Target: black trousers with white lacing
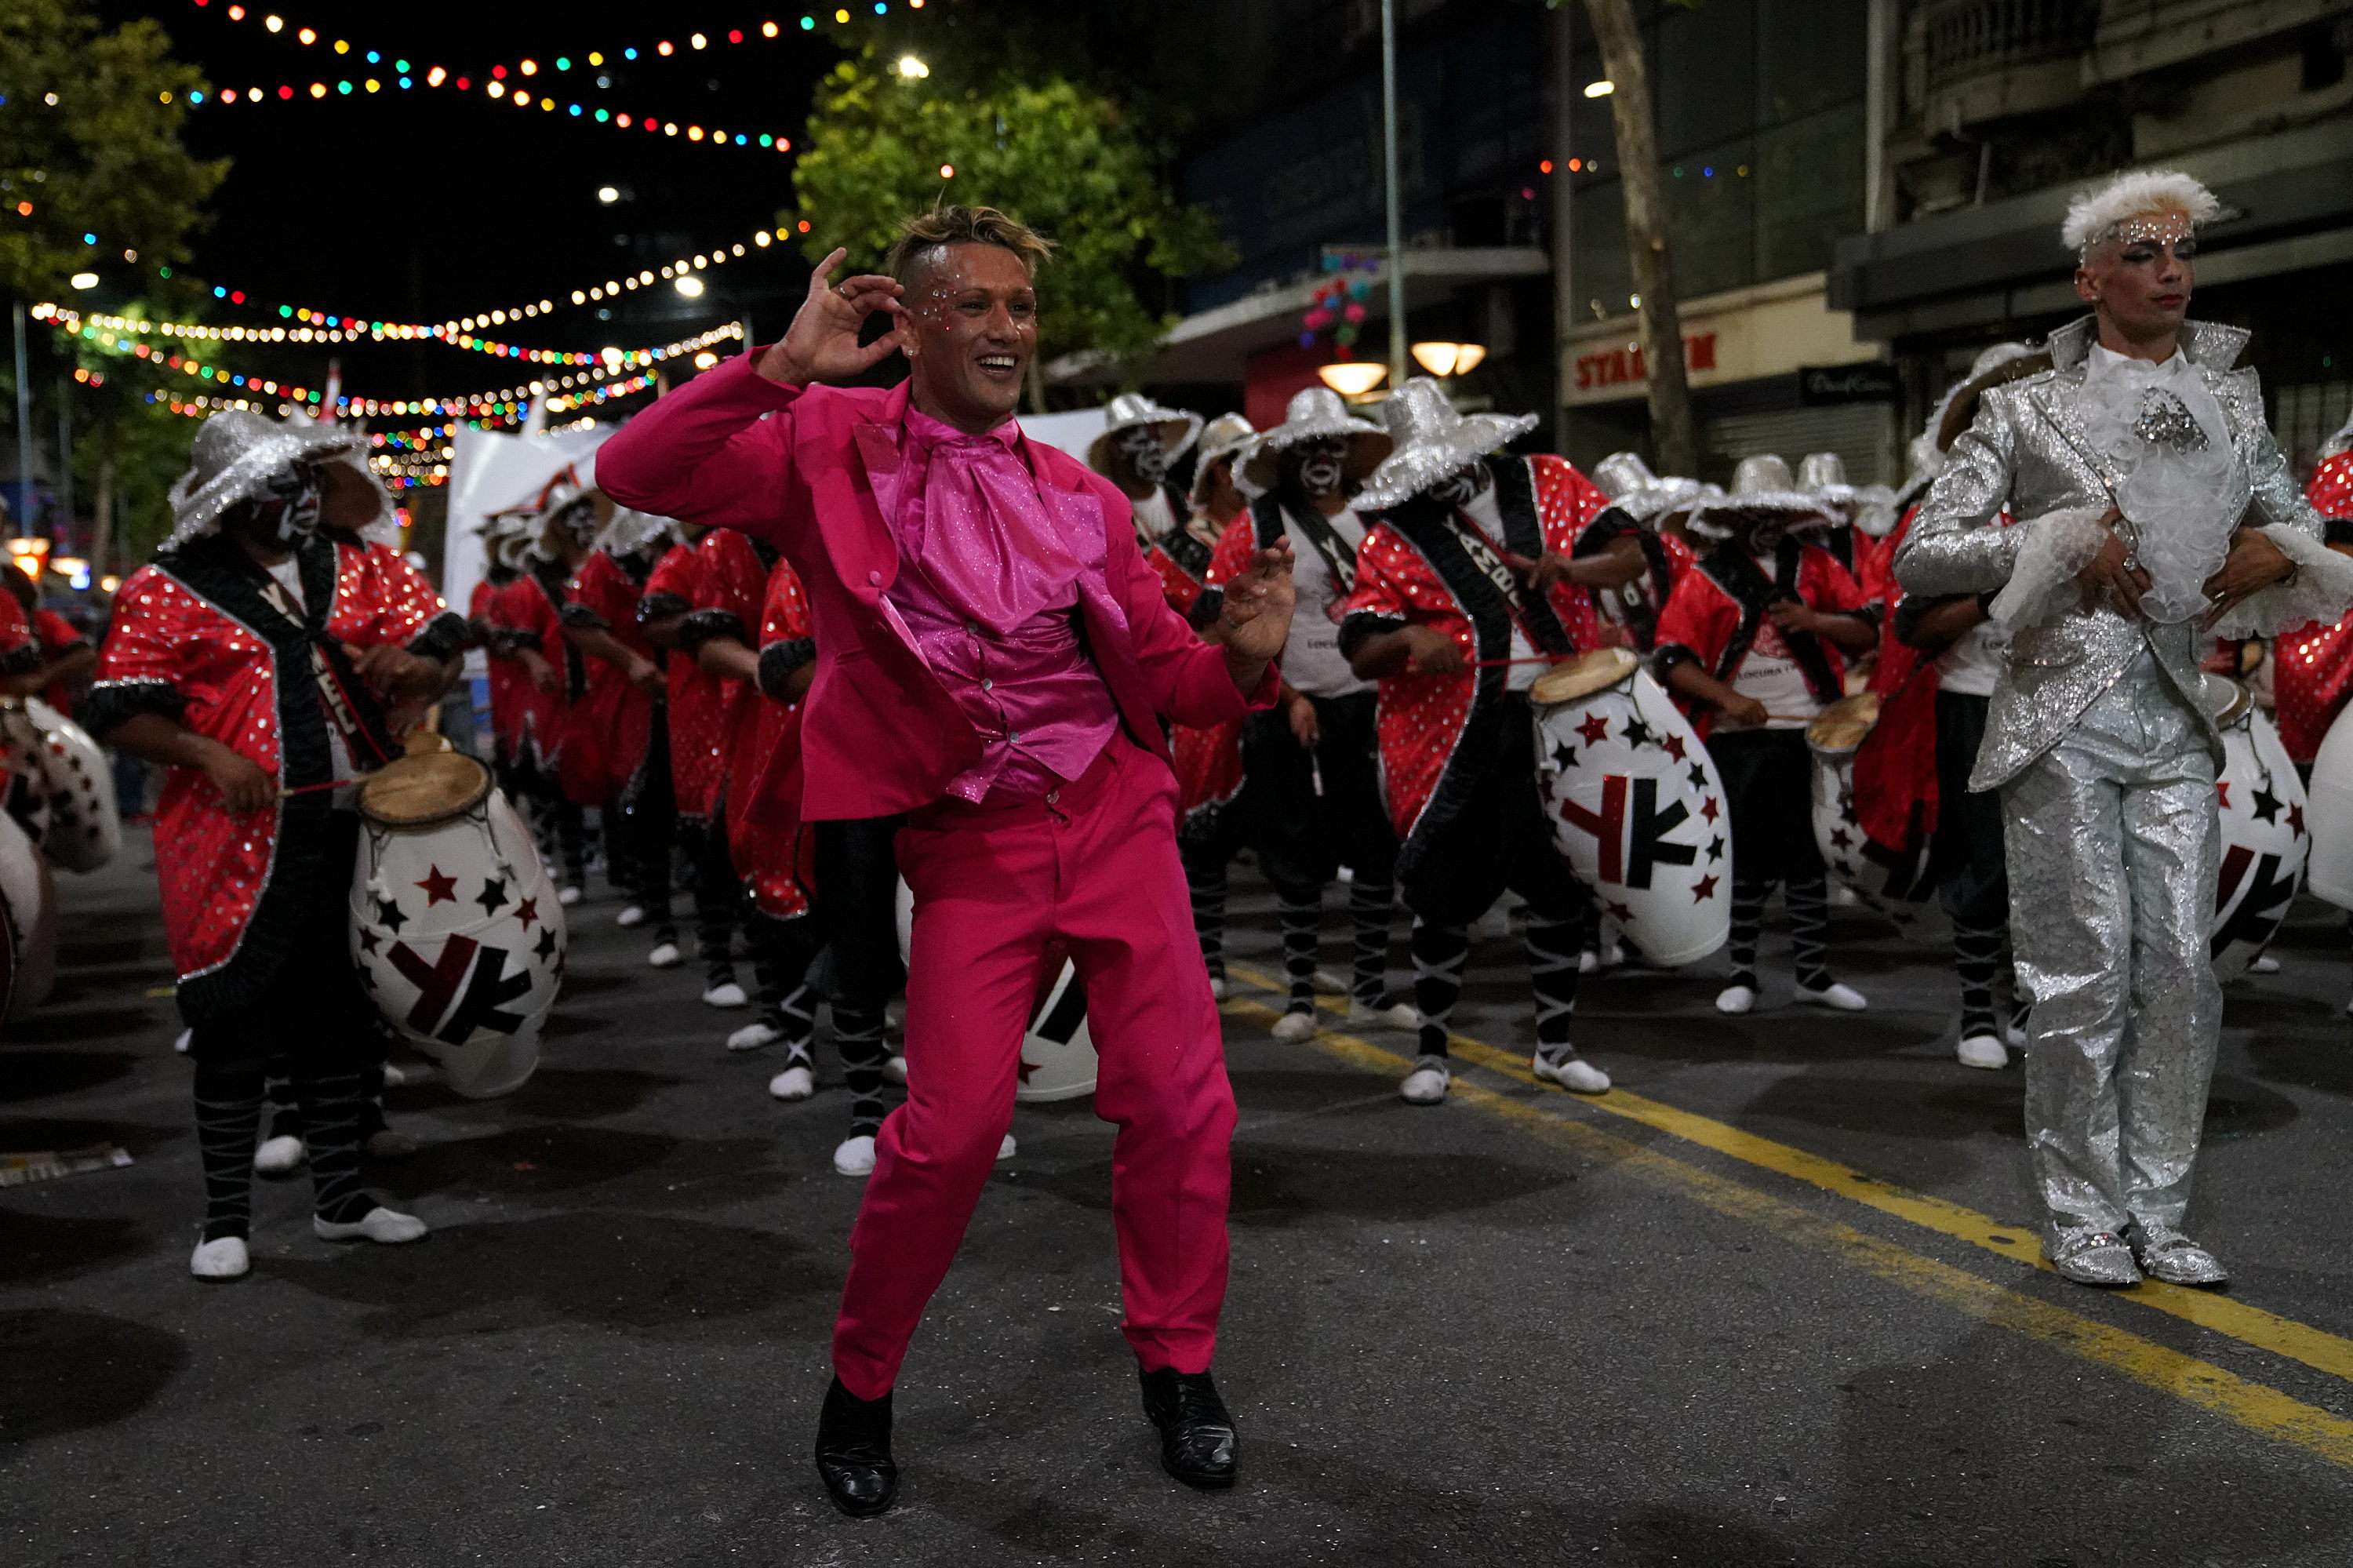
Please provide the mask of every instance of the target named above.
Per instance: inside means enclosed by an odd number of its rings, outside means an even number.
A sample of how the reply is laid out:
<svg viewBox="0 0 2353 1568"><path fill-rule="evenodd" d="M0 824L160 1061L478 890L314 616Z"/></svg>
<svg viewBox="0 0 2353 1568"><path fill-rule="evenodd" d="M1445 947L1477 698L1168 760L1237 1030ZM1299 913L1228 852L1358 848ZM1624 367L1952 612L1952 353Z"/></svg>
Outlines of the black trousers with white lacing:
<svg viewBox="0 0 2353 1568"><path fill-rule="evenodd" d="M1835 982L1827 966L1827 873L1815 842L1812 824L1811 759L1802 728L1717 732L1706 742L1726 791L1732 826L1733 900L1727 948L1734 970L1732 984L1757 989L1756 961L1765 905L1775 887L1782 887L1790 919L1794 974L1799 987L1819 991Z"/></svg>
<svg viewBox="0 0 2353 1568"><path fill-rule="evenodd" d="M1524 938L1534 1001L1538 1052L1556 1057L1568 1053L1578 983L1577 956L1593 916L1589 896L1557 848L1538 787L1534 716L1525 694L1513 692L1473 718L1458 748L1455 768L1469 775L1470 793L1444 822L1427 828L1401 880L1402 899L1411 913L1416 1006L1422 1018L1419 1048L1425 1056L1447 1055L1451 1012L1461 994L1471 925L1509 890L1526 901Z"/></svg>
<svg viewBox="0 0 2353 1568"><path fill-rule="evenodd" d="M1352 1000L1369 1007L1386 1006L1388 952L1395 898L1394 870L1398 846L1380 787L1375 694L1369 690L1335 698L1311 697L1320 735L1313 750L1301 744L1282 710L1254 715L1244 724L1243 747L1261 870L1276 889L1292 1011L1312 1011L1324 892L1344 864L1351 870Z"/></svg>
<svg viewBox="0 0 2353 1568"><path fill-rule="evenodd" d="M1967 783L1984 737L1989 698L1941 691L1936 697L1939 808L1934 862L1940 900L1952 924L1961 1007L1961 1038L1995 1033L1994 988L2009 959L2009 895L2000 800L1996 791L1970 792Z"/></svg>
<svg viewBox="0 0 2353 1568"><path fill-rule="evenodd" d="M350 955L349 889L360 834L355 812L335 811L287 954L259 1002L193 1026L187 1052L195 1065L195 1107L206 1199L204 1240L248 1234L252 1170L269 1066L276 1064L288 1078L301 1115L319 1217L336 1223L354 1223L375 1203L359 1184L360 1150L371 1080L379 1082L384 1052L374 1009Z"/></svg>

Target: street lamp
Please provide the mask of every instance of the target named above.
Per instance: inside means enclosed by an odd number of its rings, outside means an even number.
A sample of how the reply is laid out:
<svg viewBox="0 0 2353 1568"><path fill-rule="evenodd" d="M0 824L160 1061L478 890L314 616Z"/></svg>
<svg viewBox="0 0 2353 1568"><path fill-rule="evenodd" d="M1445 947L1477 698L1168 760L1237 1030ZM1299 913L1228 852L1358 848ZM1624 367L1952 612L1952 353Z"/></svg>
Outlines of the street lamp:
<svg viewBox="0 0 2353 1568"><path fill-rule="evenodd" d="M99 274L90 271L73 273L69 280L70 286L77 290L84 291L96 288L100 281Z"/></svg>
<svg viewBox="0 0 2353 1568"><path fill-rule="evenodd" d="M675 279L673 286L680 294L689 299L700 298L705 291L705 285L700 278L691 273L685 273Z"/></svg>
<svg viewBox="0 0 2353 1568"><path fill-rule="evenodd" d="M1413 358L1432 376L1442 379L1465 374L1483 361L1486 352L1482 344L1434 342L1415 343L1411 350Z"/></svg>
<svg viewBox="0 0 2353 1568"><path fill-rule="evenodd" d="M1354 360L1327 364L1317 368L1317 376L1328 387L1348 397L1361 397L1378 386L1388 375L1388 367L1377 362Z"/></svg>

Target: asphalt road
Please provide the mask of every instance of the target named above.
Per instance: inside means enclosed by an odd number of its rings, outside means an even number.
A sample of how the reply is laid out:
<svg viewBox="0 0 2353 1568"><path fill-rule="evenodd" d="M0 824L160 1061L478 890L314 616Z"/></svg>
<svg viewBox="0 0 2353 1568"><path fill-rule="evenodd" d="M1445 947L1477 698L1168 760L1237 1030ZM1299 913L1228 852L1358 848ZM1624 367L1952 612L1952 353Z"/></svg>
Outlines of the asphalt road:
<svg viewBox="0 0 2353 1568"><path fill-rule="evenodd" d="M1241 1486L1195 1496L1158 1474L1117 1319L1105 1129L1082 1102L1020 1110L1018 1158L1001 1167L899 1388L900 1509L876 1522L835 1516L807 1459L858 1184L829 1171L847 1106L828 1056L818 1097L787 1108L765 1097L766 1059L728 1059L692 970L652 972L606 897L575 909L574 972L538 1078L507 1103L469 1105L431 1087L398 1091L393 1116L427 1147L370 1179L437 1227L419 1246L335 1248L308 1236L304 1181L261 1187L251 1278L206 1287L185 1275L201 1190L144 840L110 870L68 883L58 999L0 1045L0 1151L119 1140L135 1165L0 1191L0 1560L12 1564L638 1564L1355 1563L2317 1565L2353 1562L2353 1213L2342 1198L2353 1074L2343 1001L2353 990L2343 917L2306 905L2282 945L2283 974L2234 987L2193 1229L2239 1271L2231 1294L2085 1292L2031 1266L2017 1078L1953 1064L1949 980L1934 951L1841 911L1833 958L1874 1002L1859 1017L1786 1008L1786 952L1768 936L1766 1009L1742 1021L1713 1013L1714 978L1617 971L1588 982L1578 1037L1620 1088L1587 1102L1524 1080L1529 1026L1514 941L1484 944L1458 1022L1469 1067L1442 1109L1397 1100L1405 1036L1274 1043L1250 986L1238 986L1227 1035L1238 1097L1233 1278L1219 1373L1243 1430ZM1273 969L1272 901L1244 874L1234 948L1248 969Z"/></svg>

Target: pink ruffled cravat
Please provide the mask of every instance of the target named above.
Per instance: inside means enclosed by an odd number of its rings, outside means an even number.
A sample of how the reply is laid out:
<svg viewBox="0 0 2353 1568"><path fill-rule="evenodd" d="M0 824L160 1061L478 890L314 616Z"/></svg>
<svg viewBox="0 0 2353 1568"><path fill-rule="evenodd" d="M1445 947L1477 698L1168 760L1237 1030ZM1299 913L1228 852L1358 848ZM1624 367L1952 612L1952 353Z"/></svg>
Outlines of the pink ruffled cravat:
<svg viewBox="0 0 2353 1568"><path fill-rule="evenodd" d="M973 802L1036 799L1082 774L1119 726L1109 687L1080 642L1078 575L1103 556L1103 539L1077 536L1049 505L1019 449L1020 431L1011 420L983 436L970 436L910 408L906 415L897 486L887 509L902 567L889 593L933 671L979 732L985 747L981 762L948 785L949 796Z"/></svg>

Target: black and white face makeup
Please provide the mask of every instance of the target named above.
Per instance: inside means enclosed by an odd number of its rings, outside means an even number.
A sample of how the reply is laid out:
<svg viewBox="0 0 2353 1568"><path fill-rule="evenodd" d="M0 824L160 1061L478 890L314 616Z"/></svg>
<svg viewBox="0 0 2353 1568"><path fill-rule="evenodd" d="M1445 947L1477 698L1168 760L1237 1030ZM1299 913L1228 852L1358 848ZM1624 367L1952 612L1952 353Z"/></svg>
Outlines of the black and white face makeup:
<svg viewBox="0 0 2353 1568"><path fill-rule="evenodd" d="M557 516L554 523L556 530L571 543L584 547L593 543L597 530L593 503L584 498L568 504Z"/></svg>
<svg viewBox="0 0 2353 1568"><path fill-rule="evenodd" d="M1299 487L1312 500L1341 494L1345 484L1346 444L1342 437L1327 436L1308 439L1293 449Z"/></svg>
<svg viewBox="0 0 2353 1568"><path fill-rule="evenodd" d="M1114 439L1114 444L1135 478L1155 485L1165 478L1169 464L1157 425L1147 424L1130 428L1118 432Z"/></svg>
<svg viewBox="0 0 2353 1568"><path fill-rule="evenodd" d="M315 531L321 517L322 488L317 467L309 463L297 463L280 470L264 480L261 493L251 503L251 526L259 536L282 548L290 548Z"/></svg>
<svg viewBox="0 0 2353 1568"><path fill-rule="evenodd" d="M1469 505L1486 489L1492 479L1485 462L1474 460L1451 471L1431 487L1430 493L1442 503L1458 508Z"/></svg>

